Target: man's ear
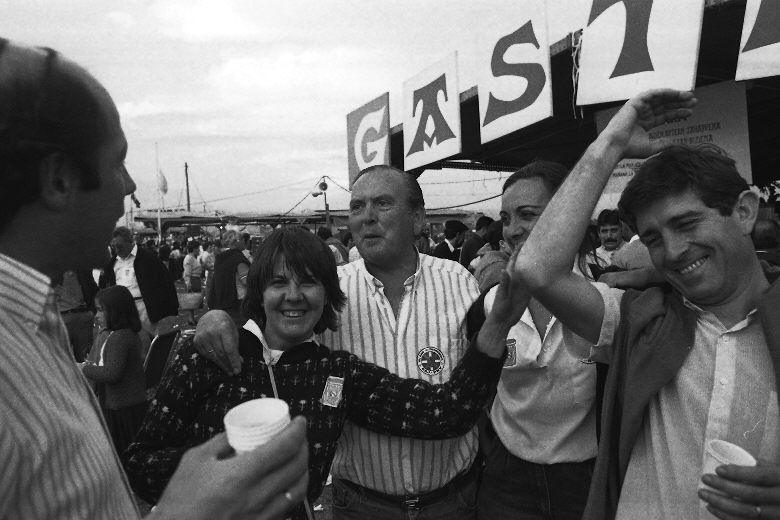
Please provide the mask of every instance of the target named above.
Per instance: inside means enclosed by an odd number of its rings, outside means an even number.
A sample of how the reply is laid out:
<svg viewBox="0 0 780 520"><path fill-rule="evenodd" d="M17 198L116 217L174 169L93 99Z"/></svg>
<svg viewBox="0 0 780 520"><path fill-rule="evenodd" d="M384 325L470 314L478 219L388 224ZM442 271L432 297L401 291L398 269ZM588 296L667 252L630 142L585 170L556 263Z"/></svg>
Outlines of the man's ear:
<svg viewBox="0 0 780 520"><path fill-rule="evenodd" d="M734 207L733 214L737 219L744 235L752 232L758 213L760 199L758 194L751 190L746 190L741 192Z"/></svg>
<svg viewBox="0 0 780 520"><path fill-rule="evenodd" d="M72 201L74 196L80 189L81 182L79 172L71 159L62 153L53 153L45 157L39 162L38 171L40 186L40 202L49 209L56 211L66 208Z"/></svg>
<svg viewBox="0 0 780 520"><path fill-rule="evenodd" d="M414 220L414 235L419 237L425 224L425 207L420 207L413 210Z"/></svg>

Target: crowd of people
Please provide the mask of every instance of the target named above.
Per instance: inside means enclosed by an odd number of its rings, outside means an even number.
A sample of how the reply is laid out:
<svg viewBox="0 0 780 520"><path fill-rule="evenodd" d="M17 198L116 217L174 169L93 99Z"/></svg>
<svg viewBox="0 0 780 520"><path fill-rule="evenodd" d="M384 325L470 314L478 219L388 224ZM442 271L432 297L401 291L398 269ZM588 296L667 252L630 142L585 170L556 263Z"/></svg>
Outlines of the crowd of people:
<svg viewBox="0 0 780 520"><path fill-rule="evenodd" d="M413 176L387 165L365 168L352 184L347 235L338 240L327 227L314 233L294 226L274 230L250 256L246 237L231 229L215 244L138 245L127 228L113 228L135 186L123 163L128 147L111 96L87 71L50 49L27 48L0 39L0 343L6 354L0 373L0 450L7 463L0 479L0 518L139 518L136 495L155 505L148 518L313 518L312 504L332 475L334 519L531 519L780 518L780 412L777 387L780 353L778 222L759 217L759 200L724 152L714 147L688 148L649 139L648 131L664 122L689 116L697 105L692 93L663 89L642 93L625 103L572 169L545 159L531 162L508 177L501 189L499 219L478 218L474 230L457 220L445 221L442 241L431 241L421 186ZM262 396L286 400L293 420L285 430L252 452L238 454L227 444L222 417L234 405ZM209 311L198 320L196 334L181 337L152 400L147 401L143 364L149 344L168 318L184 307L192 324L203 299ZM618 207L590 217L618 160L647 157L622 194ZM702 476L708 442L717 439L736 444L760 461L756 466L726 464ZM191 301L177 293L174 282L180 278ZM94 267L104 268L97 285L90 275Z"/></svg>

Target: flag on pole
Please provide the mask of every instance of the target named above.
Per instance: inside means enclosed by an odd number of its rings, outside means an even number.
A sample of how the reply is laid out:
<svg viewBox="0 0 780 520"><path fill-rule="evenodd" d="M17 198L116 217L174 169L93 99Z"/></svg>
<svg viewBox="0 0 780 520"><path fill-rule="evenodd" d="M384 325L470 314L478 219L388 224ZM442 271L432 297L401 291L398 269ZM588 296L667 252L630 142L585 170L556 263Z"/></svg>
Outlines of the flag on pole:
<svg viewBox="0 0 780 520"><path fill-rule="evenodd" d="M168 188L167 181L161 169L158 169L157 179L158 183L158 191L163 195L167 194Z"/></svg>

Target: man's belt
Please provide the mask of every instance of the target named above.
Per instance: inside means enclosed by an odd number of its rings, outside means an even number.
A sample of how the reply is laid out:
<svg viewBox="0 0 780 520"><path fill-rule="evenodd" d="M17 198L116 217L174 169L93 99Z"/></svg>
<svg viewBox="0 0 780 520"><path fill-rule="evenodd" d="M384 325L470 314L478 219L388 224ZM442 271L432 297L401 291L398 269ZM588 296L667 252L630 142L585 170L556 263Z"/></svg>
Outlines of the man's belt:
<svg viewBox="0 0 780 520"><path fill-rule="evenodd" d="M362 492L370 497L384 501L408 510L420 510L449 496L451 492L455 492L459 491L475 480L478 472L477 468L478 464L472 464L471 468L467 471L458 475L445 485L439 488L426 493L414 495L393 495L384 493L368 488L359 485L343 479L340 481L358 493Z"/></svg>
<svg viewBox="0 0 780 520"><path fill-rule="evenodd" d="M74 313L81 313L89 311L89 308L85 305L83 305L78 307L66 310L60 312L61 315L64 315Z"/></svg>

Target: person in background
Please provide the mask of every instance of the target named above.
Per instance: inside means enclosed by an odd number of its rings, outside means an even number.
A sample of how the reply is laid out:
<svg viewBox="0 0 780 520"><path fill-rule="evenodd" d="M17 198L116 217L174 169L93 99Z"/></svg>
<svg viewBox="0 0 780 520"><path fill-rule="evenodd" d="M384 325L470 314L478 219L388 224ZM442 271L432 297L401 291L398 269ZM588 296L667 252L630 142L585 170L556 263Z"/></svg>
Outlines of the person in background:
<svg viewBox="0 0 780 520"><path fill-rule="evenodd" d="M92 343L93 335L94 297L98 290L97 286L90 270L67 270L63 275L62 282L55 285L58 307L68 332L68 336L77 362L84 361Z"/></svg>
<svg viewBox="0 0 780 520"><path fill-rule="evenodd" d="M322 226L317 229L317 236L327 244L333 255L337 265L343 265L349 261L349 254L347 249L339 239L333 236L330 227Z"/></svg>
<svg viewBox="0 0 780 520"><path fill-rule="evenodd" d="M752 240L758 256L762 260L767 262L773 265L780 266L780 224L774 219L761 218L757 220L751 235Z"/></svg>
<svg viewBox="0 0 780 520"><path fill-rule="evenodd" d="M473 259L477 256L478 251L486 244L486 236L489 225L495 221L490 217L483 215L477 219L474 233L462 244L459 262L465 267L469 269Z"/></svg>
<svg viewBox="0 0 780 520"><path fill-rule="evenodd" d="M127 147L116 107L107 91L86 70L51 49L26 47L0 39L0 346L4 361L0 365L0 451L4 466L0 476L0 512L5 519L46 520L62 518L136 520L140 515L102 418L101 408L73 357L51 284L69 270L88 270L104 263L112 229L124 212L123 198L136 188L124 165ZM223 435L187 451L150 520L278 519L305 493L307 458L304 420L298 419L278 437L254 452L236 458Z"/></svg>
<svg viewBox="0 0 780 520"><path fill-rule="evenodd" d="M449 220L445 222L444 231L444 240L435 246L431 254L436 257L450 260L458 262L460 256L460 248L464 241L465 233L468 229L466 225L457 220Z"/></svg>
<svg viewBox="0 0 780 520"><path fill-rule="evenodd" d="M245 231L241 236L243 247L242 252L251 265L252 259L252 254L250 249L251 245L251 235Z"/></svg>
<svg viewBox="0 0 780 520"><path fill-rule="evenodd" d="M196 325L195 310L201 307L202 301L201 290L202 292L202 273L203 269L198 258L200 253L200 246L198 242L194 240L187 243L187 249L188 252L183 262L184 278L186 290L188 296L182 298L181 305L182 309L188 311L189 315L188 323L191 325Z"/></svg>
<svg viewBox="0 0 780 520"><path fill-rule="evenodd" d="M209 309L220 309L228 313L236 324L243 324L240 308L246 293L246 280L250 263L242 253L243 242L238 231L228 230L222 234L222 244L226 249L215 256L214 273L207 288L207 302Z"/></svg>
<svg viewBox="0 0 780 520"><path fill-rule="evenodd" d="M415 239L415 246L421 254L431 255L435 245L431 237L431 232L429 224L425 223L422 227L419 234Z"/></svg>
<svg viewBox="0 0 780 520"><path fill-rule="evenodd" d="M613 265L613 256L624 246L623 235L623 226L617 209L605 209L598 214L597 223L598 238L601 244L595 251L595 257L589 260L589 262L603 267L607 267Z"/></svg>
<svg viewBox="0 0 780 520"><path fill-rule="evenodd" d="M129 444L140 426L147 408L143 368L141 360L141 341L137 333L142 329L137 310L130 292L125 287L116 285L99 291L95 298L95 323L100 330L107 330L108 334L98 350L95 363L87 361L81 364L82 371L87 378L95 384L96 393L111 437L117 452L121 453Z"/></svg>
<svg viewBox="0 0 780 520"><path fill-rule="evenodd" d="M503 238L503 225L500 220L492 222L489 226L485 237L486 243L477 253L476 257L471 263L470 267L473 271L479 285L480 292L483 292L500 281L501 274L505 269L512 251L507 245Z"/></svg>
<svg viewBox="0 0 780 520"><path fill-rule="evenodd" d="M171 248L166 239L163 239L159 247L158 252L159 259L162 261L166 268L170 267L169 266L169 259L171 251Z"/></svg>

